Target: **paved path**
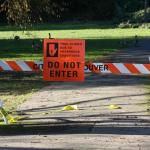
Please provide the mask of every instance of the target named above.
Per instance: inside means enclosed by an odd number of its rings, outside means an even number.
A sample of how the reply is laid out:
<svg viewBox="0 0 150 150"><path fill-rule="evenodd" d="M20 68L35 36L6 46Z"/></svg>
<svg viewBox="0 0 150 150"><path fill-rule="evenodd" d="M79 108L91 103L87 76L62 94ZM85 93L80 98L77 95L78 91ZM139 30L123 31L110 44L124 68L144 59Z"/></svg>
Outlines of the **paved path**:
<svg viewBox="0 0 150 150"><path fill-rule="evenodd" d="M147 39L141 40L137 46L138 47L133 47L126 49L118 51L120 52L114 53L114 54L110 56L105 56L107 57L103 58L103 62L112 62L121 63L119 62L126 63L148 63L150 62L148 58L149 56L150 58L150 40L149 38Z"/></svg>
<svg viewBox="0 0 150 150"><path fill-rule="evenodd" d="M144 88L145 84L149 81L149 77L125 76L101 75L93 75L91 74L86 76L86 81L83 83L67 83L63 82L59 83L55 82L35 93L32 98L19 107L26 115L30 117L23 121L24 123L29 122L33 124L27 124L23 127L19 126L14 126L11 128L6 128L0 131L0 149L7 150L45 150L49 149L58 150L83 150L94 149L115 150L119 149L124 150L150 150L150 113L146 110L148 109L147 105L148 93ZM145 43L141 40L140 47L136 49L140 53L135 61L137 63L140 55L142 57L140 62L147 62L147 56L150 55L150 46L148 50L149 39L145 40ZM61 111L65 105L78 105L78 110L70 111ZM128 57L124 57L129 50L126 50L115 56L120 57L120 61L127 61ZM121 109L110 110L108 106L111 104L115 104L120 105ZM131 60L136 57L136 52L135 49L131 52ZM145 57L142 56L143 52L143 48L146 54ZM106 59L111 61L114 56Z"/></svg>

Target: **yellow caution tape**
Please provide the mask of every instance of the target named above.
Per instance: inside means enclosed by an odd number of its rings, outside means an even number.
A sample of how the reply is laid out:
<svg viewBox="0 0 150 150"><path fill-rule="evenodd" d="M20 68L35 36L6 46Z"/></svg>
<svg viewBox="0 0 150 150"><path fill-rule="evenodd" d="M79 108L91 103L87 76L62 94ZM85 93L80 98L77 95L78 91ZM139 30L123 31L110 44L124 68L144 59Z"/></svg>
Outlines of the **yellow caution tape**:
<svg viewBox="0 0 150 150"><path fill-rule="evenodd" d="M56 110L52 112L47 112L41 113L44 115L53 114L58 113L64 111L77 110L78 110L78 109L77 105L66 105L68 106L64 106L61 110Z"/></svg>
<svg viewBox="0 0 150 150"><path fill-rule="evenodd" d="M3 120L5 121L1 122L0 121L0 125L7 124L13 124L18 122L18 121L23 119L27 117L23 117L19 116L13 117L12 115L8 114L8 112L2 107L1 106L0 111L1 115L3 116Z"/></svg>
<svg viewBox="0 0 150 150"><path fill-rule="evenodd" d="M2 106L0 109L1 116L2 114L4 121L5 119L5 124L10 124L18 122L16 121L18 120L14 118L14 117L7 113L7 112Z"/></svg>
<svg viewBox="0 0 150 150"><path fill-rule="evenodd" d="M5 121L0 121L0 125L3 125L14 124L18 122L23 119L27 118L28 117L23 117L19 116L13 117L12 115L8 114L8 112L2 107L0 107L0 113L3 117L3 120ZM77 105L66 105L68 106L64 106L61 110L56 111L55 113L63 111L65 111L78 110L78 109ZM44 112L46 113L42 113L45 115L51 114L53 112Z"/></svg>
<svg viewBox="0 0 150 150"><path fill-rule="evenodd" d="M77 105L68 105L62 108L64 109L61 110L65 111L74 110L78 110L78 109Z"/></svg>
<svg viewBox="0 0 150 150"><path fill-rule="evenodd" d="M109 104L109 109L123 109L121 107L117 105L111 104L110 106Z"/></svg>
<svg viewBox="0 0 150 150"><path fill-rule="evenodd" d="M11 124L20 123L20 121L25 119L29 117L27 117L15 116L13 119L8 121L8 124ZM5 125L7 124L3 121L0 121L0 125Z"/></svg>

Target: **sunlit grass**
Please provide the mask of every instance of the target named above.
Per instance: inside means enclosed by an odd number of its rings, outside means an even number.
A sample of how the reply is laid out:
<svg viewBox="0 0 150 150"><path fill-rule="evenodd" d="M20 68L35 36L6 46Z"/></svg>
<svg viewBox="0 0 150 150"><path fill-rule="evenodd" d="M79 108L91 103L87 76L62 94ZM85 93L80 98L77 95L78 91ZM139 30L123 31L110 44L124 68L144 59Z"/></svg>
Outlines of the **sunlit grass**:
<svg viewBox="0 0 150 150"><path fill-rule="evenodd" d="M81 29L75 30L77 29L67 30L54 30L50 29L48 30L30 31L24 31L26 32L20 31L0 31L0 39L13 39L15 35L16 36L20 36L21 39L35 39L39 38L41 39L50 37L48 35L50 32L53 38L70 38L92 39L105 39L124 38L132 38L136 35L140 36L141 37L145 37L150 35L150 29L122 29L116 28L114 29Z"/></svg>

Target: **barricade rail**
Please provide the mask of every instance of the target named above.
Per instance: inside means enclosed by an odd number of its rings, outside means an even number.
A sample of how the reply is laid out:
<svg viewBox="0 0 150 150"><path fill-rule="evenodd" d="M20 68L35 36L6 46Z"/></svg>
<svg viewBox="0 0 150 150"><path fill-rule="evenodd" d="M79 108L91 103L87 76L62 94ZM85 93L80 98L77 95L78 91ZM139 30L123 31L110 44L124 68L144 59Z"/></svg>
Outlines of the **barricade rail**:
<svg viewBox="0 0 150 150"><path fill-rule="evenodd" d="M138 64L120 63L95 63L87 62L89 63L85 63L85 65L84 72L87 73L93 72L94 73L111 74L120 74L137 75L146 75L150 74L150 64ZM43 61L4 61L0 60L0 72L35 72L37 73L42 71L43 69Z"/></svg>

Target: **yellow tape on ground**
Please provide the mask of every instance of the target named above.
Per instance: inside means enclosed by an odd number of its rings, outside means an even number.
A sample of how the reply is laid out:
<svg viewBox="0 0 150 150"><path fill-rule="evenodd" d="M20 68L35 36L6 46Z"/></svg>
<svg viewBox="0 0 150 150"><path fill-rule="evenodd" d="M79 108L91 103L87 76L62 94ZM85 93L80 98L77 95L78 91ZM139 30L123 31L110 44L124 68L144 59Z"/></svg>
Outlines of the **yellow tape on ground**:
<svg viewBox="0 0 150 150"><path fill-rule="evenodd" d="M8 122L8 124L15 123L18 121L12 116L8 114L6 110L2 107L1 106L0 111L3 117L3 119L4 117L7 121L6 125Z"/></svg>
<svg viewBox="0 0 150 150"><path fill-rule="evenodd" d="M121 109L123 108L117 105L111 104L110 106L109 104L109 109Z"/></svg>
<svg viewBox="0 0 150 150"><path fill-rule="evenodd" d="M9 125L13 124L18 123L22 120L28 118L28 116L23 117L21 116L17 116L13 117L12 115L8 114L8 112L2 107L0 107L0 113L3 117L3 121L1 121L2 119L0 121L0 125ZM58 110L55 112L48 112L42 113L44 115L47 115L53 113L51 114L59 112L66 110L69 110L67 105L67 109L64 109ZM40 115L38 114L42 114L40 113L39 112L35 114ZM77 108L72 108L72 110L76 109Z"/></svg>
<svg viewBox="0 0 150 150"><path fill-rule="evenodd" d="M0 111L1 115L3 116L3 120L5 121L1 122L0 121L0 125L3 124L1 125L6 124L12 124L16 123L20 120L24 118L25 117L21 117L19 116L13 117L12 115L8 114L8 112L2 107L1 106Z"/></svg>
<svg viewBox="0 0 150 150"><path fill-rule="evenodd" d="M64 109L61 110L65 111L74 110L78 110L78 109L77 105L68 105L62 108Z"/></svg>
<svg viewBox="0 0 150 150"><path fill-rule="evenodd" d="M67 105L62 108L62 109L54 111L55 112L46 112L42 113L43 115L54 114L65 111L78 110L78 109L77 105ZM42 114L40 113L35 113L38 114Z"/></svg>

